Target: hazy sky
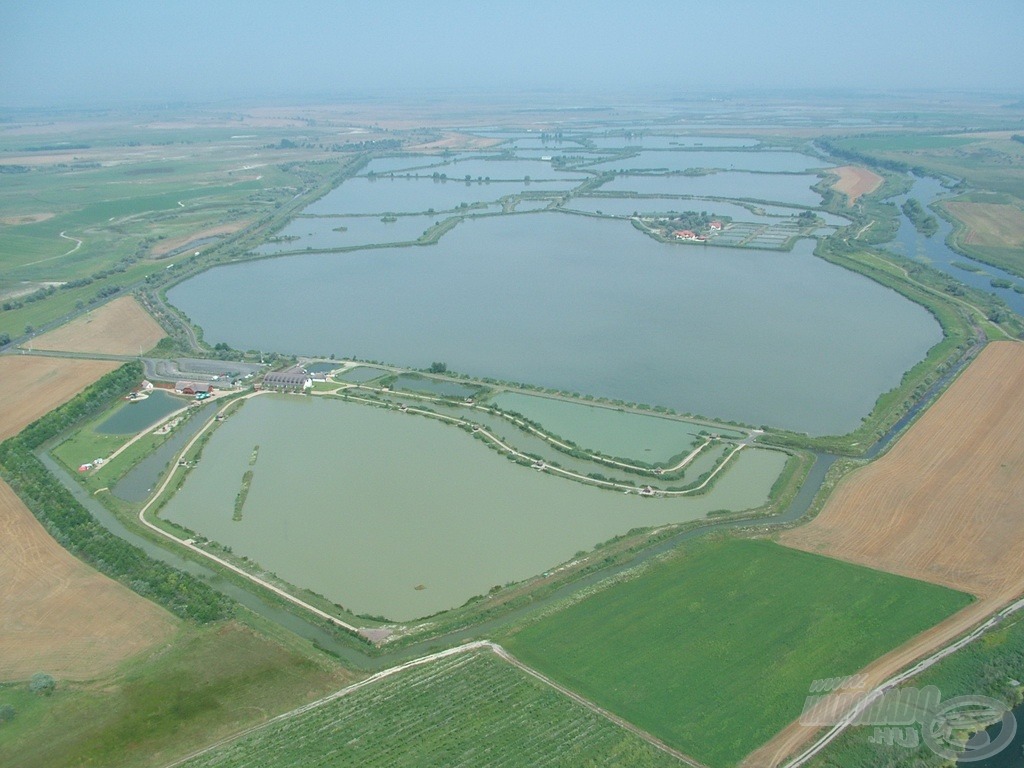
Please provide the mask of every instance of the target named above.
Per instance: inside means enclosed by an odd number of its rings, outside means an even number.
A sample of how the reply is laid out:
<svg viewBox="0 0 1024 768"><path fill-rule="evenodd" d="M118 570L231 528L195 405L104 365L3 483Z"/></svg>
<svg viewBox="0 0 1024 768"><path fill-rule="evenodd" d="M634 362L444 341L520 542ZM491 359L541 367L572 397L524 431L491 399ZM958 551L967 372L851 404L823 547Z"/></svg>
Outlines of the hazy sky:
<svg viewBox="0 0 1024 768"><path fill-rule="evenodd" d="M607 2L506 0L334 0L0 0L0 105L84 105L118 101L213 100L267 96L289 97L421 89L553 89L597 94L639 90L655 97L723 89L852 88L884 89L935 88L1024 91L1024 0L698 0Z"/></svg>

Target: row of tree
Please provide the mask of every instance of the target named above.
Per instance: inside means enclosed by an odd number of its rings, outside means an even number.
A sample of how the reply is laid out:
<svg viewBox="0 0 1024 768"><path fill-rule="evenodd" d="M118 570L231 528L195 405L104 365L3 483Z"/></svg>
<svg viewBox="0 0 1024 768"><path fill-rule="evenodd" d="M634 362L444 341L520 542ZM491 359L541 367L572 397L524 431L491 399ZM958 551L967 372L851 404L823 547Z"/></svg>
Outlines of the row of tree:
<svg viewBox="0 0 1024 768"><path fill-rule="evenodd" d="M75 555L144 596L166 607L177 615L203 623L228 617L232 611L232 601L196 578L149 557L140 549L112 533L99 523L45 467L33 452L45 443L85 420L97 414L139 381L143 373L141 363L131 362L108 374L66 404L29 425L18 435L0 444L0 473L54 538Z"/></svg>

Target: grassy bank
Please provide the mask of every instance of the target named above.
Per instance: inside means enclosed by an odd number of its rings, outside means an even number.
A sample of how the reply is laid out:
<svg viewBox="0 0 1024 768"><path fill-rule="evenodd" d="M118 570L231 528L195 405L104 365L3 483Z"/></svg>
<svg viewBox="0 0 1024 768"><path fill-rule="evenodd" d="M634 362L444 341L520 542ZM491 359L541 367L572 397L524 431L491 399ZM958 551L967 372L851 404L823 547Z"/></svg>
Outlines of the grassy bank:
<svg viewBox="0 0 1024 768"><path fill-rule="evenodd" d="M0 704L12 702L18 713L12 722L0 725L0 764L22 768L99 765L111 768L162 766L202 744L209 743L338 688L352 679L351 675L296 639L278 641L236 621L200 628L186 626L166 647L131 661L112 677L80 684L58 682L56 691L47 698L26 693L24 685L0 687Z"/></svg>

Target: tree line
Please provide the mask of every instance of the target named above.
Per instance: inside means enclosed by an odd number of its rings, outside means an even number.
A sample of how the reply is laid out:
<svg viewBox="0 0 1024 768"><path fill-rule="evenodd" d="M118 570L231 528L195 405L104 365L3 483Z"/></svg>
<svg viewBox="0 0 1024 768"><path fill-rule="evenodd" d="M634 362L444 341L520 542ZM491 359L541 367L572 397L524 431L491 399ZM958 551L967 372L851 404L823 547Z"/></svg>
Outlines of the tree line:
<svg viewBox="0 0 1024 768"><path fill-rule="evenodd" d="M99 523L45 467L33 452L45 443L97 413L139 381L143 373L141 363L131 362L108 374L64 405L29 425L18 435L0 443L0 473L52 536L68 550L100 571L124 584L136 592L162 605L180 617L204 623L226 618L232 613L232 601L195 577L149 557L140 549L112 533Z"/></svg>

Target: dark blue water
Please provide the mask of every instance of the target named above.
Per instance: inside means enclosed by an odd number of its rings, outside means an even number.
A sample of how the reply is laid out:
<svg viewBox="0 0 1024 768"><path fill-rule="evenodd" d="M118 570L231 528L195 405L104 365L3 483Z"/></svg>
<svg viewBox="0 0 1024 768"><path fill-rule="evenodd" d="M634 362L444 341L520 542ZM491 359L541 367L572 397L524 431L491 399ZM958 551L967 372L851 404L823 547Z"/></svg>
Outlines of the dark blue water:
<svg viewBox="0 0 1024 768"><path fill-rule="evenodd" d="M970 762L958 761L957 766L971 766L971 768L1024 768L1024 703L1016 707L1013 712L1017 722L1017 730L1016 735L1009 745L991 758ZM989 735L992 740L997 738L1000 726L995 724L989 730Z"/></svg>

